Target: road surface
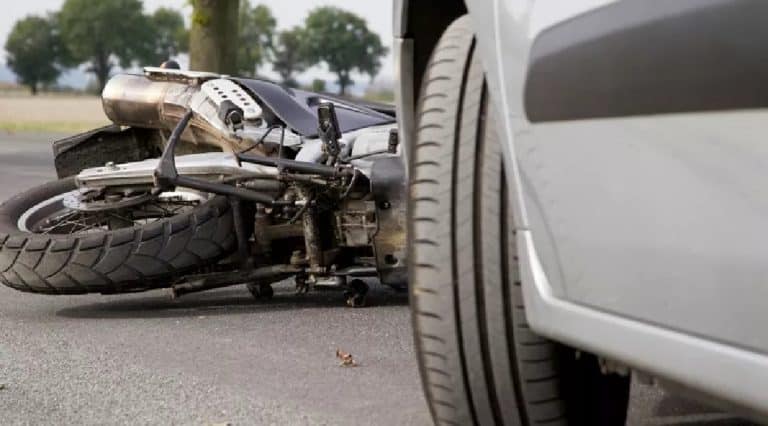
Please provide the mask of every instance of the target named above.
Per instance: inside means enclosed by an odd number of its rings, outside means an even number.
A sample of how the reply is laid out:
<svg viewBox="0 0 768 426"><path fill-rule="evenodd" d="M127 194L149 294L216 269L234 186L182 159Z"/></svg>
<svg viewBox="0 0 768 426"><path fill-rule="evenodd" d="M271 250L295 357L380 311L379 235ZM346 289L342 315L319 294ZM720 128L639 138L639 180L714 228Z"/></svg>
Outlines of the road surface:
<svg viewBox="0 0 768 426"><path fill-rule="evenodd" d="M54 297L31 295L0 288L0 418L3 424L230 424L428 425L430 421L422 394L413 351L407 296L381 288L373 289L370 308L356 310L345 308L339 293L318 293L296 297L288 286L282 286L271 302L255 302L244 288L227 289L171 300L164 290L125 296ZM0 134L0 200L54 177L49 142L53 135ZM635 385L629 424L745 424L738 419L667 394L654 387ZM341 368L334 356L337 347L352 353L360 365L356 368Z"/></svg>

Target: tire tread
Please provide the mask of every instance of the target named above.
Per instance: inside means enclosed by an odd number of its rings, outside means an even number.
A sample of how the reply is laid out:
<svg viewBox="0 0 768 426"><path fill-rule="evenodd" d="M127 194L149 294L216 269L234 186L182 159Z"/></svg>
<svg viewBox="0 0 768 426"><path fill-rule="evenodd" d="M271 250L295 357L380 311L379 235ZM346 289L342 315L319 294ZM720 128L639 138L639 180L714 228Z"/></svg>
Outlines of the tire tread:
<svg viewBox="0 0 768 426"><path fill-rule="evenodd" d="M409 231L412 318L422 380L432 416L436 423L471 424L534 424L563 418L564 402L560 397L554 343L534 336L525 320L511 220L508 213L499 141L493 125L481 124L492 120L483 71L474 51L474 39L468 16L453 22L438 44L424 77L417 118L417 133L411 153Z"/></svg>
<svg viewBox="0 0 768 426"><path fill-rule="evenodd" d="M176 277L217 261L234 252L232 215L226 197L216 197L188 212L142 227L105 232L100 235L86 235L56 236L0 232L0 282L9 287L26 292L49 294L78 294L93 293L112 294L141 291L169 286ZM10 221L13 216L13 202L19 203L20 196L0 206L0 220ZM67 180L49 183L43 190L71 185ZM13 223L4 223L4 229L8 229ZM37 258L31 266L27 260Z"/></svg>

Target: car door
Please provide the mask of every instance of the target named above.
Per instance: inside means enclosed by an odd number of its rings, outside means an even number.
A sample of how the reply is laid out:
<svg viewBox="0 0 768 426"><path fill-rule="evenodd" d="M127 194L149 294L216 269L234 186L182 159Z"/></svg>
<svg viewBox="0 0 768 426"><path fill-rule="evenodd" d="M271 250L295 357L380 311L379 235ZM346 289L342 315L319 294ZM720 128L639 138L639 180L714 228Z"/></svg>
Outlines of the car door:
<svg viewBox="0 0 768 426"><path fill-rule="evenodd" d="M563 5L558 1L519 2L499 0L499 19L514 19L518 4L525 3L528 44L521 50L519 35L500 30L497 42L504 97L525 207L525 226L531 230L544 270L557 296L573 303L756 352L768 353L768 334L759 326L768 320L765 302L768 298L768 189L764 183L768 174L768 84L768 2L725 0L583 2L583 9L563 14L553 10ZM524 51L528 58L517 66L503 53ZM522 70L525 79L512 78Z"/></svg>

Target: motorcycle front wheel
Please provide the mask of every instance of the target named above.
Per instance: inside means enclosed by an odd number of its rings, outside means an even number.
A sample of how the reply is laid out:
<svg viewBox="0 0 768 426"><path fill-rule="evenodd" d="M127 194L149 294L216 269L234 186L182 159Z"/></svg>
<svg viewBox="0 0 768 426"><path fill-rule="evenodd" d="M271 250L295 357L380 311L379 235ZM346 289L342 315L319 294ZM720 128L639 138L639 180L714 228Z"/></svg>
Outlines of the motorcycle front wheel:
<svg viewBox="0 0 768 426"><path fill-rule="evenodd" d="M41 185L16 196L0 206L0 282L14 289L26 292L48 294L81 294L92 293L111 294L135 292L171 286L175 278L214 263L235 251L236 241L230 205L225 197L186 193L182 191L138 198L131 202L91 210L73 207L72 201L79 194L74 179L69 178Z"/></svg>

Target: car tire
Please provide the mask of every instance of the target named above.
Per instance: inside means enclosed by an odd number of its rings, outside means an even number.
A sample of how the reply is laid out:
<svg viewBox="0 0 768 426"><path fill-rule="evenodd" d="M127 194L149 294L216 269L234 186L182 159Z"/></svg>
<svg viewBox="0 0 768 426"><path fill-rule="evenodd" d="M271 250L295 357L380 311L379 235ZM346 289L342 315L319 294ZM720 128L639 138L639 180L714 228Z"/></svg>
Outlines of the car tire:
<svg viewBox="0 0 768 426"><path fill-rule="evenodd" d="M417 115L417 135L410 151L409 228L409 271L411 282L411 306L419 366L426 397L434 422L447 425L612 424L624 424L629 392L629 378L602 372L597 358L536 335L527 324L517 257L512 214L502 161L500 138L496 130L496 116L479 59L469 18L465 16L453 23L438 42L424 77Z"/></svg>

